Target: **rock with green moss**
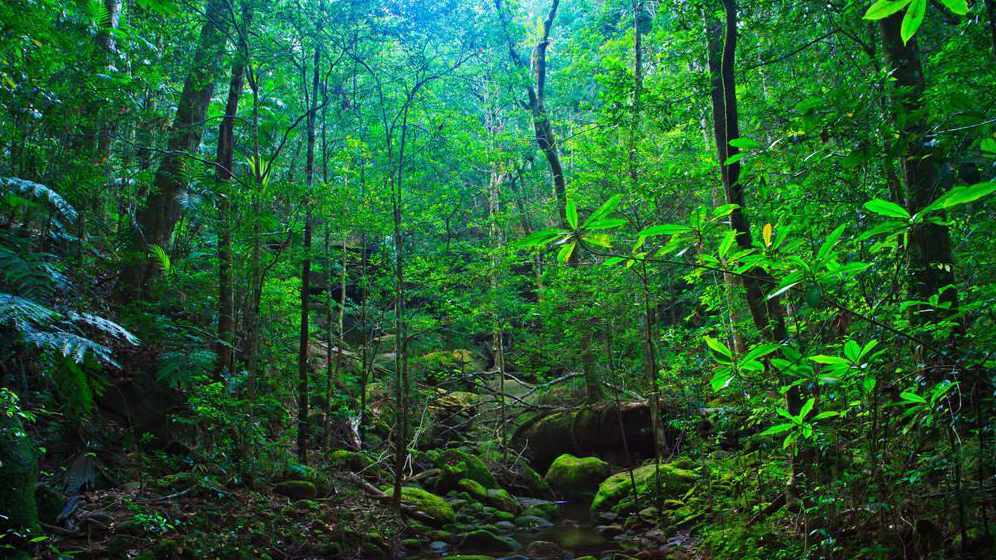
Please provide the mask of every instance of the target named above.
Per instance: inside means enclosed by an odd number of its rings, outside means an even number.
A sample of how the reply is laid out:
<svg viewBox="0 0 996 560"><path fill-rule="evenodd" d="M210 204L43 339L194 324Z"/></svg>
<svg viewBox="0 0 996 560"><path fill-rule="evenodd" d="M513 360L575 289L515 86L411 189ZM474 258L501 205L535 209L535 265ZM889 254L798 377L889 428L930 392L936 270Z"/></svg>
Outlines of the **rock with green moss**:
<svg viewBox="0 0 996 560"><path fill-rule="evenodd" d="M458 489L464 491L474 499L489 505L497 510L514 514L518 512L521 508L518 502L506 490L498 488L486 488L480 483L474 480L468 479L461 479L457 485ZM493 516L497 516L498 511L495 511Z"/></svg>
<svg viewBox="0 0 996 560"><path fill-rule="evenodd" d="M293 500L297 500L314 499L317 495L317 490L316 485L312 482L304 480L289 480L278 483L273 490L278 494L285 496Z"/></svg>
<svg viewBox="0 0 996 560"><path fill-rule="evenodd" d="M636 484L636 492L639 497L640 505L634 500L633 489L629 472L625 471L612 475L600 484L591 504L591 510L595 512L612 510L616 512L633 511L639 510L638 505L646 506L650 504L656 488L656 467L653 463L634 469L633 474ZM698 476L695 472L669 464L661 464L660 471L662 499L673 499L682 497L698 481Z"/></svg>
<svg viewBox="0 0 996 560"><path fill-rule="evenodd" d="M479 483L486 488L496 488L500 486L486 465L476 456L458 449L450 449L440 452L430 452L429 456L434 462L441 472L437 486L437 490L444 493L456 487L460 479L469 479Z"/></svg>
<svg viewBox="0 0 996 560"><path fill-rule="evenodd" d="M330 464L336 467L356 472L369 468L372 463L371 459L363 453L340 449L332 451L329 456Z"/></svg>
<svg viewBox="0 0 996 560"><path fill-rule="evenodd" d="M457 519L454 510L444 498L418 487L412 486L406 486L402 488L402 502L411 506L425 514L440 526L447 523L452 523ZM388 487L384 489L388 496L393 496L393 488Z"/></svg>
<svg viewBox="0 0 996 560"><path fill-rule="evenodd" d="M610 465L597 457L578 457L568 454L562 454L554 460L547 472L545 480L558 495L565 498L582 500L591 498L595 493L600 483L611 474Z"/></svg>
<svg viewBox="0 0 996 560"><path fill-rule="evenodd" d="M40 530L35 494L38 477L37 455L34 445L24 430L22 422L17 415L8 416L0 410L0 515L0 536L9 531L24 534Z"/></svg>
<svg viewBox="0 0 996 560"><path fill-rule="evenodd" d="M500 536L491 531L484 529L478 529L466 534L461 541L461 547L493 552L512 552L521 547L515 540L508 537Z"/></svg>

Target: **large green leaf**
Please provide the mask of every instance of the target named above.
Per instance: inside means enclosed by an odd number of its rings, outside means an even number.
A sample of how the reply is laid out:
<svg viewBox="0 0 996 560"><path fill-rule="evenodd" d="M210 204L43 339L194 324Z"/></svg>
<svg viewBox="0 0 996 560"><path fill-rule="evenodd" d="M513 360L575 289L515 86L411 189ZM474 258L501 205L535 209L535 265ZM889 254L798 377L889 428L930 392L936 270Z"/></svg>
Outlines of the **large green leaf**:
<svg viewBox="0 0 996 560"><path fill-rule="evenodd" d="M956 187L947 192L925 208L922 213L924 213L951 208L963 204L973 202L989 195L996 191L996 181L990 181L968 186L962 186Z"/></svg>
<svg viewBox="0 0 996 560"><path fill-rule="evenodd" d="M782 423L773 425L758 434L760 436L765 436L776 435L791 430L796 426L792 423Z"/></svg>
<svg viewBox="0 0 996 560"><path fill-rule="evenodd" d="M622 195L617 194L611 197L588 217L583 225L587 229L593 229L592 224L599 221L611 214L621 201Z"/></svg>
<svg viewBox="0 0 996 560"><path fill-rule="evenodd" d="M726 345L719 341L713 338L708 336L703 336L706 343L711 349L732 361L733 357L733 353Z"/></svg>
<svg viewBox="0 0 996 560"><path fill-rule="evenodd" d="M925 15L927 0L912 0L903 18L901 28L901 37L905 45L908 42L920 27L923 21Z"/></svg>
<svg viewBox="0 0 996 560"><path fill-rule="evenodd" d="M879 0L871 5L866 12L863 17L868 20L878 20L889 16L903 9L912 0Z"/></svg>
<svg viewBox="0 0 996 560"><path fill-rule="evenodd" d="M907 210L898 204L882 199L874 199L864 204L864 208L869 211L886 217L899 218L909 220L911 217Z"/></svg>
<svg viewBox="0 0 996 560"><path fill-rule="evenodd" d="M650 226L638 232L640 237L648 237L662 235L675 235L692 231L691 227L685 225L675 224L661 224L659 225Z"/></svg>
<svg viewBox="0 0 996 560"><path fill-rule="evenodd" d="M565 215L567 223L571 228L576 229L578 228L578 213L576 205L573 200L568 200L566 204Z"/></svg>
<svg viewBox="0 0 996 560"><path fill-rule="evenodd" d="M945 7L953 13L957 15L961 15L963 16L967 14L968 9L967 0L941 0Z"/></svg>

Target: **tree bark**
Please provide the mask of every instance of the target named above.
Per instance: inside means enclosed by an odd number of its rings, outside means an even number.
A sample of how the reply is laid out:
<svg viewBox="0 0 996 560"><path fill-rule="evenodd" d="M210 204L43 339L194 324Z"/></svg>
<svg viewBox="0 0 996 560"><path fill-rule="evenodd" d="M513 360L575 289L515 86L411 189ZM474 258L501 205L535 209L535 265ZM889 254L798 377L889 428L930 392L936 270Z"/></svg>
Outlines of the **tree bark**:
<svg viewBox="0 0 996 560"><path fill-rule="evenodd" d="M301 264L300 323L298 366L298 423L297 448L298 460L303 464L307 464L308 456L309 377L308 358L309 350L310 278L312 239L312 195L315 167L316 119L320 75L321 45L320 39L316 44L313 59L313 72L310 96L304 96L308 103L307 128L307 142L305 176L307 194L303 242L304 257Z"/></svg>
<svg viewBox="0 0 996 560"><path fill-rule="evenodd" d="M207 0L206 17L192 63L183 87L174 121L170 129L166 153L154 177L149 198L137 216L136 230L131 241L132 261L125 269L119 288L119 295L125 298L137 296L144 291L145 284L154 269L144 253L151 244L168 247L175 225L181 214L180 197L186 187L181 173L185 154L196 150L201 141L206 113L214 88L214 83L220 71L226 38L227 21L226 12L228 5L226 0Z"/></svg>
<svg viewBox="0 0 996 560"><path fill-rule="evenodd" d="M895 81L893 110L896 114L896 123L900 132L902 156L901 161L902 177L905 183L907 199L904 204L911 215L919 212L942 194L938 179L938 166L941 155L932 150L928 136L929 118L923 97L926 86L916 37L904 45L900 33L902 14L897 14L881 20L880 27L883 44ZM955 312L958 305L958 294L954 287L953 257L948 226L925 222L912 227L909 243L910 295L912 299L927 300L947 286L951 286L940 295L940 302L950 305L947 310L929 309L915 315L921 323L939 320Z"/></svg>

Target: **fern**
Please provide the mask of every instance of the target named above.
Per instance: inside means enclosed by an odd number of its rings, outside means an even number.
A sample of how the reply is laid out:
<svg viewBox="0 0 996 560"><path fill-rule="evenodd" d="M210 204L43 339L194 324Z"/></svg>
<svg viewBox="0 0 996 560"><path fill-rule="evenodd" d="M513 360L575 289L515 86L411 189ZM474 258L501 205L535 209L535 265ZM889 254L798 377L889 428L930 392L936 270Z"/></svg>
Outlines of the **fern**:
<svg viewBox="0 0 996 560"><path fill-rule="evenodd" d="M172 270L171 260L165 249L161 246L157 244L152 244L150 247L150 251L159 263L164 275L169 276Z"/></svg>
<svg viewBox="0 0 996 560"><path fill-rule="evenodd" d="M67 220L75 223L78 215L74 207L52 189L44 185L24 179L12 177L0 177L0 192L4 191L28 197L32 199L45 202Z"/></svg>

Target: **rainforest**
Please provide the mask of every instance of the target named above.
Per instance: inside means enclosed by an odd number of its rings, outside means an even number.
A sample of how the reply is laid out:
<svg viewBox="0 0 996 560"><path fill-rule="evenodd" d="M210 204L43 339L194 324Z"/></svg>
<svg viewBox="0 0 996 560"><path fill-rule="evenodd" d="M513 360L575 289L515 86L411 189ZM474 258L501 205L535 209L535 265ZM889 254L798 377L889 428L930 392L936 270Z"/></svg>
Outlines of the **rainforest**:
<svg viewBox="0 0 996 560"><path fill-rule="evenodd" d="M868 560L991 559L996 553L996 14L993 0L5 0L0 6L0 557L15 559L239 560L340 559L479 560Z"/></svg>

